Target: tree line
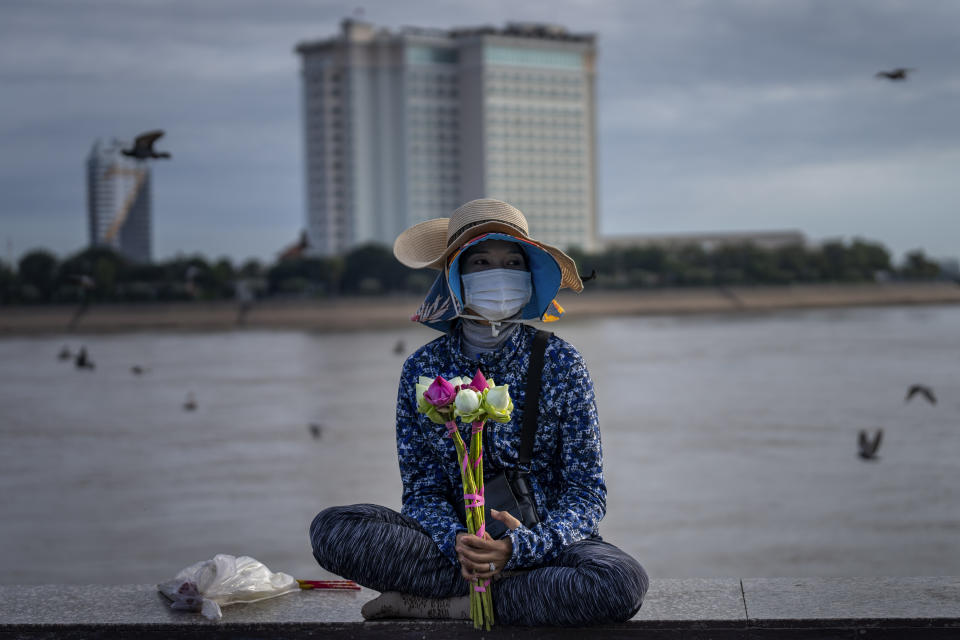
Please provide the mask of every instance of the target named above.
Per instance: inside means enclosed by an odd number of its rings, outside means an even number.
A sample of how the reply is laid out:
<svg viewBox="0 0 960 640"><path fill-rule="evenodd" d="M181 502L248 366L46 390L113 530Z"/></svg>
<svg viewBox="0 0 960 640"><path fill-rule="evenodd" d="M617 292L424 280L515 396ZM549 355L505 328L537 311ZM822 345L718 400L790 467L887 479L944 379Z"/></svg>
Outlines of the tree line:
<svg viewBox="0 0 960 640"><path fill-rule="evenodd" d="M851 283L893 280L932 280L942 276L940 264L927 258L921 249L907 254L902 264L894 265L889 251L883 245L859 239L850 242L832 241L812 248L798 243L777 248L764 248L751 243L723 244L709 251L696 244L672 247L656 245L611 249L601 253L589 254L574 250L570 252L583 275L597 271L597 286L611 288L752 285L781 285L799 283Z"/></svg>
<svg viewBox="0 0 960 640"><path fill-rule="evenodd" d="M199 255L181 256L150 264L130 262L109 247L87 248L60 261L51 251L36 249L22 256L15 267L0 261L0 304L72 303L82 301L128 302L234 299L243 288L256 298L300 298L425 292L435 277L434 271L410 269L399 264L388 247L372 244L359 247L341 256L287 258L268 265L252 259L237 265L224 256L211 262ZM921 249L908 253L903 263L894 266L889 251L880 244L858 239L848 243L837 240L813 248L798 244L769 250L749 243L719 246L709 251L697 245L614 248L592 254L575 249L569 251L583 275L597 274L588 287L620 289L695 286L763 285L840 282L852 283L891 280L931 280L944 277L939 264L927 258Z"/></svg>

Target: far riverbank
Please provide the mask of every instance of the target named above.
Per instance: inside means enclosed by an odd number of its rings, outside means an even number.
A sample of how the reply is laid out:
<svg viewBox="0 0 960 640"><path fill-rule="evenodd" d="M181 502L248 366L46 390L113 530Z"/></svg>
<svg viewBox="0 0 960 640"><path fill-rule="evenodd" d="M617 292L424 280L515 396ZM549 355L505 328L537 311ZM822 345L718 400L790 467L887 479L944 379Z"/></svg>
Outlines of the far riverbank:
<svg viewBox="0 0 960 640"><path fill-rule="evenodd" d="M244 327L333 331L369 330L408 326L422 298L415 296L379 296L308 300L268 300L256 302L240 321L237 304L231 301L122 304L93 304L77 321L72 331L87 333L150 330L224 330ZM599 316L743 312L799 308L810 308L960 303L960 287L952 283L930 283L836 284L716 288L691 288L606 291L589 291L579 295L564 291L558 299L571 319ZM76 307L62 305L0 307L0 335L46 334L67 332Z"/></svg>

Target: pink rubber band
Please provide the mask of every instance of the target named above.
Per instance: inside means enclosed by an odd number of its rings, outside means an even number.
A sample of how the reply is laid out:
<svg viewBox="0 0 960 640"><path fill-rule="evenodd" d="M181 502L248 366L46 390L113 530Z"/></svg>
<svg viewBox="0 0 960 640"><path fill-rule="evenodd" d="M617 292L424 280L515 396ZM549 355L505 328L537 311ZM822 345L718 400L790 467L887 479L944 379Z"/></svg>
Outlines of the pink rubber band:
<svg viewBox="0 0 960 640"><path fill-rule="evenodd" d="M484 425L484 421L480 421L476 422L472 422L472 434L476 434L482 431Z"/></svg>
<svg viewBox="0 0 960 640"><path fill-rule="evenodd" d="M466 473L466 472L468 468L469 460L467 455L465 451L462 462L462 473Z"/></svg>
<svg viewBox="0 0 960 640"><path fill-rule="evenodd" d="M482 449L481 451L473 465L475 469L479 466L482 460Z"/></svg>
<svg viewBox="0 0 960 640"><path fill-rule="evenodd" d="M477 537L481 537L482 538L485 532L485 523L481 523L480 527L476 533Z"/></svg>
<svg viewBox="0 0 960 640"><path fill-rule="evenodd" d="M465 499L473 498L475 500L467 504L466 507L473 508L480 507L484 505L484 500L482 495L478 494L465 494Z"/></svg>
<svg viewBox="0 0 960 640"><path fill-rule="evenodd" d="M486 591L486 587L489 586L490 582L489 580L485 580L482 586L478 586L474 587L476 592L484 592Z"/></svg>
<svg viewBox="0 0 960 640"><path fill-rule="evenodd" d="M451 421L444 424L448 430L447 437L453 438L457 431L456 421Z"/></svg>

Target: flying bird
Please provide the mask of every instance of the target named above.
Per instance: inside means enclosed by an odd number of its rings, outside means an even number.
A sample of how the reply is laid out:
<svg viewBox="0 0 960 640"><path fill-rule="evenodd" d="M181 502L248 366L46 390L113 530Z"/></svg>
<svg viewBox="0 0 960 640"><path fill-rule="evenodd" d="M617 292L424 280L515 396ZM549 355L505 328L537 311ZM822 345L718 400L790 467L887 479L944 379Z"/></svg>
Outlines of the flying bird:
<svg viewBox="0 0 960 640"><path fill-rule="evenodd" d="M140 375L150 370L139 365L133 365L130 370L132 374L136 375Z"/></svg>
<svg viewBox="0 0 960 640"><path fill-rule="evenodd" d="M189 392L186 400L183 405L183 409L187 411L194 411L197 407L197 403L193 392Z"/></svg>
<svg viewBox="0 0 960 640"><path fill-rule="evenodd" d="M883 430L879 429L873 439L869 438L866 430L860 430L858 434L858 454L862 459L869 460L875 459L882 440Z"/></svg>
<svg viewBox="0 0 960 640"><path fill-rule="evenodd" d="M398 340L395 344L393 349L393 353L397 355L402 355L406 350L405 344L403 340Z"/></svg>
<svg viewBox="0 0 960 640"><path fill-rule="evenodd" d="M308 426L311 435L314 439L318 439L322 436L323 425L316 423L310 423Z"/></svg>
<svg viewBox="0 0 960 640"><path fill-rule="evenodd" d="M153 144L166 133L162 130L154 130L142 134L136 137L133 148L129 149L123 149L122 153L127 156L136 158L140 160L163 158L170 158L171 154L167 152L161 152L153 150Z"/></svg>
<svg viewBox="0 0 960 640"><path fill-rule="evenodd" d="M58 360L68 360L72 358L71 350L65 344L58 355Z"/></svg>
<svg viewBox="0 0 960 640"><path fill-rule="evenodd" d="M892 81L903 81L907 80L908 73L909 74L916 70L912 68L897 68L887 71L880 71L875 74L875 77L886 79Z"/></svg>
<svg viewBox="0 0 960 640"><path fill-rule="evenodd" d="M934 405L935 405L937 401L933 391L930 387L918 384L911 385L907 392L904 402L910 401L914 395L921 394L929 402Z"/></svg>

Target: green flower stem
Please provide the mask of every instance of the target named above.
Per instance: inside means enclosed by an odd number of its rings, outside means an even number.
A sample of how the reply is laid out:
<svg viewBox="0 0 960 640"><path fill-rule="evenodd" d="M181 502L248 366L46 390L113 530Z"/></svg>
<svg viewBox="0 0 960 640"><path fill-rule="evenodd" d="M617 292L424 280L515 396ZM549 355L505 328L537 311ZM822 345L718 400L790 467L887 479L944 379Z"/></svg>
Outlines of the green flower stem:
<svg viewBox="0 0 960 640"><path fill-rule="evenodd" d="M476 482L480 488L480 492L483 493L484 481L484 476L482 459L483 429L486 422L481 420L478 432L475 437L477 444L477 454L476 459L482 460L475 468ZM484 620L487 632L489 631L494 620L492 597L492 579L491 582L481 594L481 599L483 603L484 615ZM485 519L485 509L481 509L481 513Z"/></svg>
<svg viewBox="0 0 960 640"><path fill-rule="evenodd" d="M473 471L473 463L477 457L471 456L458 431L453 431L453 438L461 471L462 482L465 494L470 493L476 494L478 492ZM471 616L475 629L479 629L486 619L484 603L482 598L484 594L476 591L473 587L481 585L479 581L471 582L470 593ZM483 522L483 508L466 508L467 527L469 535L475 535ZM463 461L466 454L468 463L465 471ZM473 443L471 438L471 449Z"/></svg>
<svg viewBox="0 0 960 640"><path fill-rule="evenodd" d="M474 486L478 487L477 493L483 493L484 477L482 464L482 436L484 421L480 420L478 429L471 435L470 450L470 458L468 471L472 476ZM487 586L484 592L473 592L479 596L482 621L475 620L475 628L480 628L480 621L488 632L493 624L492 582ZM485 524L485 508L482 506L475 509L478 517L477 531ZM477 579L475 586L482 586L482 580ZM481 463L477 464L478 459Z"/></svg>
<svg viewBox="0 0 960 640"><path fill-rule="evenodd" d="M458 430L453 430L452 435L460 467L464 494L482 494L484 484L482 463L477 465L477 460L481 459L483 421L477 433L471 435L469 447L464 442ZM485 628L489 632L494 621L491 585L487 585L485 592L477 592L475 587L482 586L482 580L478 579L470 583L470 593L471 615L475 629ZM466 508L467 527L469 535L475 535L485 523L485 507L481 506ZM468 457L466 469L463 464L464 456ZM469 502L465 497L465 505Z"/></svg>

